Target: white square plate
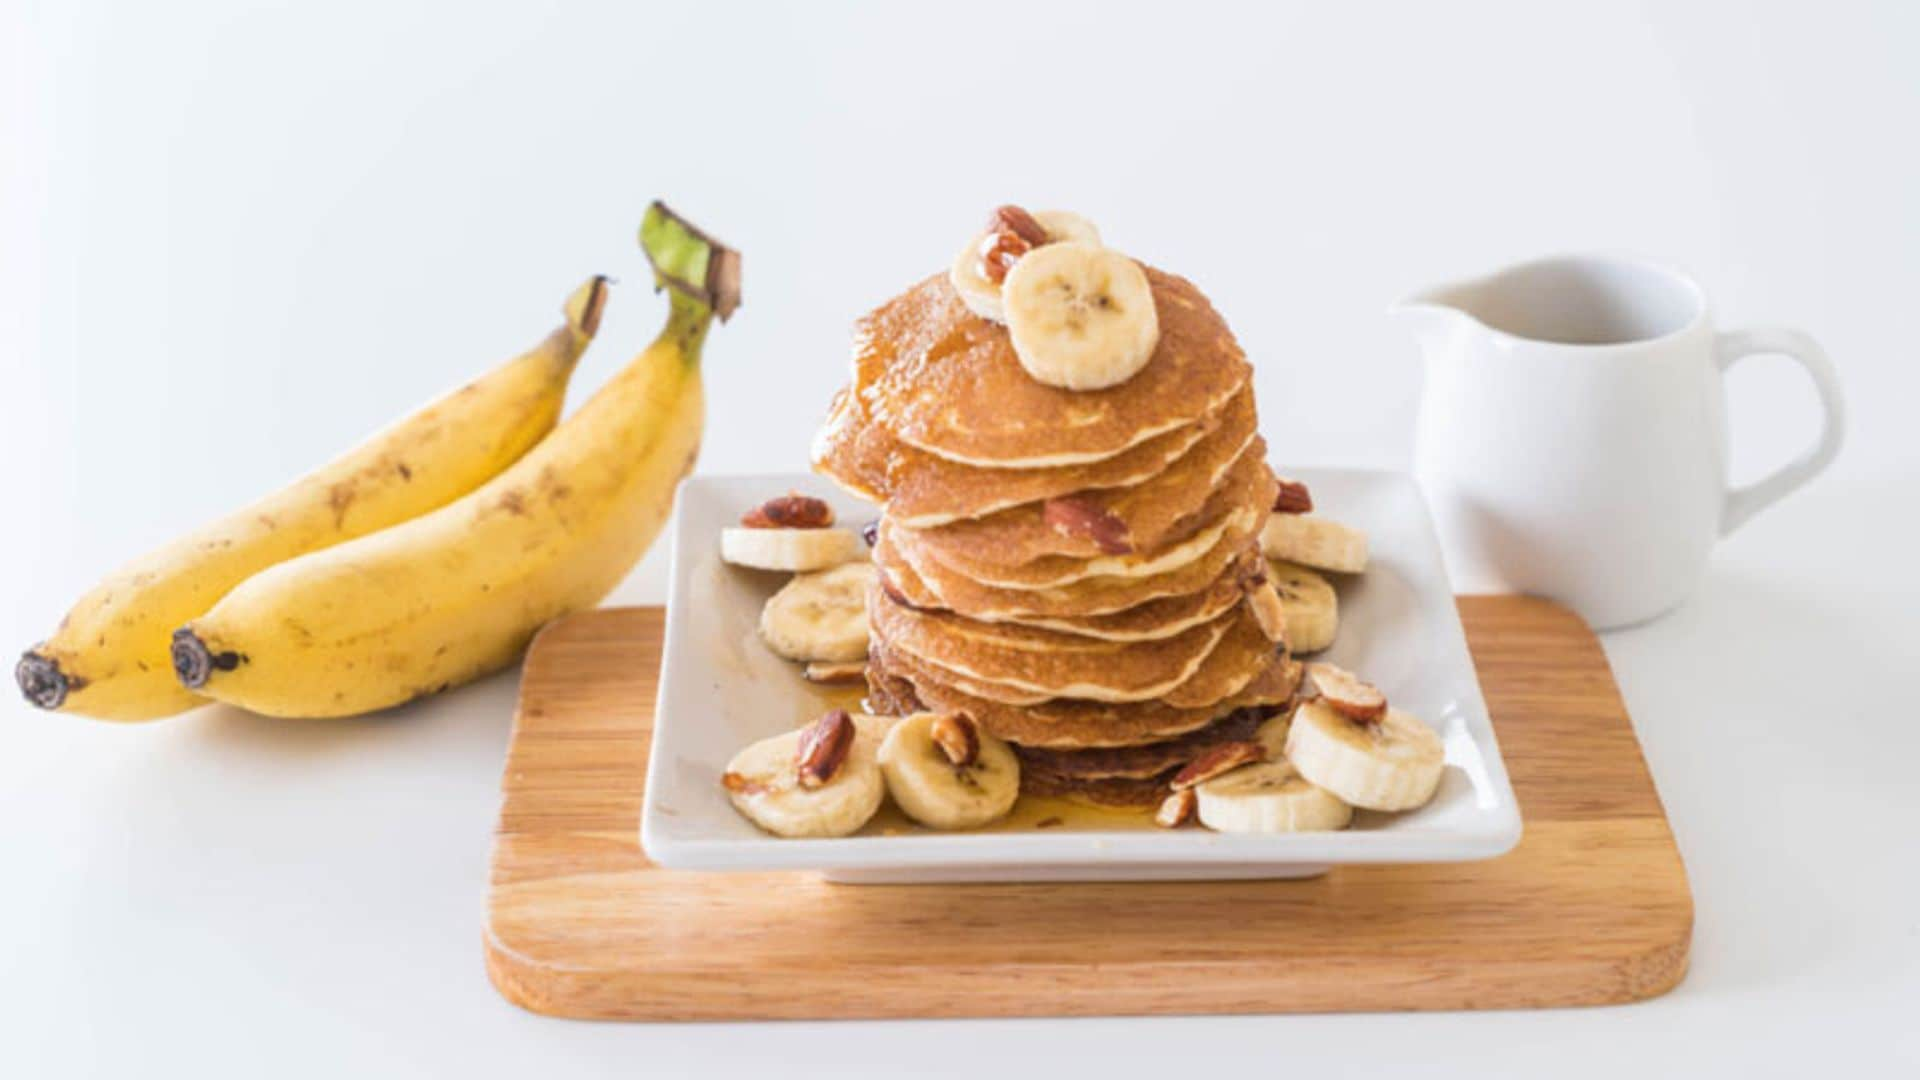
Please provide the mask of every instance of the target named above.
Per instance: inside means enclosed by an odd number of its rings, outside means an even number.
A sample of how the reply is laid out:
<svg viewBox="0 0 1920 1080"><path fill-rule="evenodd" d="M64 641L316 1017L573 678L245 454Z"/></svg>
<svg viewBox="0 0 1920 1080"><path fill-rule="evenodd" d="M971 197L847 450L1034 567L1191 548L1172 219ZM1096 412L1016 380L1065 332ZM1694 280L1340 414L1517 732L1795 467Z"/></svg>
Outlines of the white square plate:
<svg viewBox="0 0 1920 1080"><path fill-rule="evenodd" d="M1381 687L1395 704L1438 727L1446 747L1447 771L1434 800L1421 810L1399 815L1360 813L1345 832L1229 836L1194 827L1172 830L1099 825L955 834L915 831L834 839L781 839L763 833L733 810L719 782L725 764L745 744L812 721L825 707L819 691L804 682L797 667L772 655L755 636L759 608L787 576L732 568L718 556L720 530L772 495L797 490L827 498L843 523L856 526L874 517L874 509L810 475L694 476L680 488L662 669L641 830L643 848L658 865L686 870L814 870L837 880L861 882L1194 879L1304 876L1346 863L1463 861L1497 856L1513 848L1522 830L1519 812L1485 707L1424 499L1410 478L1393 472L1300 468L1292 474L1309 485L1318 511L1368 531L1371 565L1364 576L1338 580L1341 620L1337 643L1324 655Z"/></svg>

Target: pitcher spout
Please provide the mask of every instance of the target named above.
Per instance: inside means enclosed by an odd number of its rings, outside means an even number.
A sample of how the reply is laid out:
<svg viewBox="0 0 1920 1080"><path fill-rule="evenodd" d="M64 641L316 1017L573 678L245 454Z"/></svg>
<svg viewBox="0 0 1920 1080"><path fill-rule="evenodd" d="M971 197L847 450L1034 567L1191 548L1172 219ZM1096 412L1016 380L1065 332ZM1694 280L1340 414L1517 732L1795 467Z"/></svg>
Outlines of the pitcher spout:
<svg viewBox="0 0 1920 1080"><path fill-rule="evenodd" d="M1430 348L1437 346L1451 335L1478 325L1478 320L1470 311L1472 295L1479 283L1470 281L1436 286L1410 295L1390 306L1388 312L1390 317L1408 327L1423 347Z"/></svg>

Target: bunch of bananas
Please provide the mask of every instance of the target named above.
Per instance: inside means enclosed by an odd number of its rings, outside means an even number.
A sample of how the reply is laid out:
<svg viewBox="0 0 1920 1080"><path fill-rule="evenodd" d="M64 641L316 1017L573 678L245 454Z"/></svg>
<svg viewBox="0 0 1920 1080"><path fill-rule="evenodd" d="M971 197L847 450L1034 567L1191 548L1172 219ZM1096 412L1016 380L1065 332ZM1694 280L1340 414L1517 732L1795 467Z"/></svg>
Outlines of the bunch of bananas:
<svg viewBox="0 0 1920 1080"><path fill-rule="evenodd" d="M123 567L81 598L51 637L22 655L15 672L22 693L36 706L111 720L152 720L214 699L273 716L341 716L381 709L470 681L514 662L538 628L558 616L596 605L644 554L669 515L676 486L696 460L704 414L699 358L711 321L731 314L739 299L740 257L655 202L645 214L639 240L670 303L665 328L645 350L564 423L559 415L571 374L598 327L609 283L599 276L578 288L565 305L566 321L533 349L406 418L313 474Z"/></svg>

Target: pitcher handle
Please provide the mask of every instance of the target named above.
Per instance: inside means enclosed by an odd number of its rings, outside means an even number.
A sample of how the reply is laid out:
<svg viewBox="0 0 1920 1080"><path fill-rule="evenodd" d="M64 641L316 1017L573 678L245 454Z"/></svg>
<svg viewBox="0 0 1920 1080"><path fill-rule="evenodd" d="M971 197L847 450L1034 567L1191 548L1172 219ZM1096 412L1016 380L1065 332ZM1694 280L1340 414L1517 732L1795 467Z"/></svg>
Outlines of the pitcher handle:
<svg viewBox="0 0 1920 1080"><path fill-rule="evenodd" d="M1817 444L1764 479L1726 492L1721 519L1721 536L1731 533L1760 511L1812 479L1833 461L1841 447L1845 417L1839 378L1824 350L1812 339L1799 331L1782 328L1751 328L1720 334L1716 343L1716 359L1722 375L1743 358L1761 354L1780 354L1795 360L1810 375L1824 410L1823 427Z"/></svg>

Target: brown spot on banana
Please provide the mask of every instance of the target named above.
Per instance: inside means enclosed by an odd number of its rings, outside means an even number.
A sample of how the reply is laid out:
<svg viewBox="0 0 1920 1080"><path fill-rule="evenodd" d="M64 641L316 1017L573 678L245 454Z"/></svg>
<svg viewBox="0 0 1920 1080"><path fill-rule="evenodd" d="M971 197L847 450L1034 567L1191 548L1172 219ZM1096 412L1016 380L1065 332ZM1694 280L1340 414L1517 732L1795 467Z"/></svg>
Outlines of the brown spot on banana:
<svg viewBox="0 0 1920 1080"><path fill-rule="evenodd" d="M336 529L342 528L347 510L357 496L355 488L347 483L335 483L329 490L329 504L332 510Z"/></svg>

